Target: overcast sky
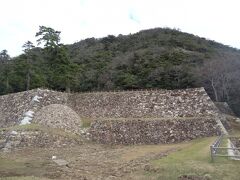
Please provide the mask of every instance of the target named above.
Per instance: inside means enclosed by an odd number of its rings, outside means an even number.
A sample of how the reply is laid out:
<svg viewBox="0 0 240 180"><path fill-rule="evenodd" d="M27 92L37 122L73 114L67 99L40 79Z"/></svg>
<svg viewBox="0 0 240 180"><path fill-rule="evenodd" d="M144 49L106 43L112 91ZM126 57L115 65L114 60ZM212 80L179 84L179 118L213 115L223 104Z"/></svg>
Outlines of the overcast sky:
<svg viewBox="0 0 240 180"><path fill-rule="evenodd" d="M62 42L67 44L76 42L83 39L91 37L103 37L109 35L127 34L137 32L141 30L157 27L163 27L178 28L182 31L190 33L216 41L234 47L240 48L240 41L239 37L240 31L240 0L0 0L0 51L6 48L11 56L19 55L22 51L22 45L29 40L36 43L35 33L39 30L39 25L49 26L62 32L61 35Z"/></svg>

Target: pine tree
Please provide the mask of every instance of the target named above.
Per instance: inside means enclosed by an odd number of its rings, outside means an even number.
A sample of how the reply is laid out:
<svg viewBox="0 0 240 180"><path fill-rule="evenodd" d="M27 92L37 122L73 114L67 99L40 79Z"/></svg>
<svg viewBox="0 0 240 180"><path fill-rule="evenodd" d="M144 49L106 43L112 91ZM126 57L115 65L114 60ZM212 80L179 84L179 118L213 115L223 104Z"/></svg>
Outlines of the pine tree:
<svg viewBox="0 0 240 180"><path fill-rule="evenodd" d="M21 47L23 47L26 57L26 90L29 90L30 88L31 78L32 72L32 68L33 70L32 64L34 56L31 50L35 47L32 42L28 41Z"/></svg>
<svg viewBox="0 0 240 180"><path fill-rule="evenodd" d="M8 54L7 50L2 50L0 54L1 71L1 76L2 80L4 83L4 88L1 90L5 93L11 92L10 91L9 79L10 73L10 56Z"/></svg>
<svg viewBox="0 0 240 180"><path fill-rule="evenodd" d="M44 50L48 65L49 65L48 78L50 86L55 89L61 89L70 92L71 88L71 84L72 84L75 77L75 75L78 69L78 65L71 62L68 53L67 49L64 45L60 43L60 31L55 31L53 28L42 26L39 27L39 31L40 32L36 33L36 37L40 37L37 41L39 45L44 43Z"/></svg>

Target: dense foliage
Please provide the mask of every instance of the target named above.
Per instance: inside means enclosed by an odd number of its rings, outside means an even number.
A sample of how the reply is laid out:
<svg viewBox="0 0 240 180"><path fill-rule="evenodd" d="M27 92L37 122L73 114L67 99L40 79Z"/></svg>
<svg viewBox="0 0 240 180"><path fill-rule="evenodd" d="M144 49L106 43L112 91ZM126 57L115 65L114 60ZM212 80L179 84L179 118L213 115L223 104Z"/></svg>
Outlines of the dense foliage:
<svg viewBox="0 0 240 180"><path fill-rule="evenodd" d="M141 31L135 34L126 36L122 35L115 36L111 35L99 39L91 38L69 45L64 45L60 43L60 32L48 27L40 26L39 31L36 35L38 43L42 43L45 47L35 47L29 42L25 43L23 55L10 59L6 51L2 51L0 55L0 94L21 91L38 87L46 87L63 91L91 91L156 88L175 89L204 86L209 94L214 100L223 101L227 101L236 111L240 103L240 99L239 94L240 86L238 82L240 62L240 51L213 41L207 40L178 30L165 28L159 28Z"/></svg>

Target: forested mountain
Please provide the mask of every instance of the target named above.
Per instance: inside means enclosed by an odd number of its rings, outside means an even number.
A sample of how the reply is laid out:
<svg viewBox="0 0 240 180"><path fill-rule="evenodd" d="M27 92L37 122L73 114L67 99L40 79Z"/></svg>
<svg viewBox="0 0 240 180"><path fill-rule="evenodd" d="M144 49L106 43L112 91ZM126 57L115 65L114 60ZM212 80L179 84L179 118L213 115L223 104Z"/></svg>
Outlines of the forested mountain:
<svg viewBox="0 0 240 180"><path fill-rule="evenodd" d="M220 101L227 101L236 113L240 114L240 85L239 80L240 70L240 51L236 49L215 42L173 29L163 28L159 28L141 31L135 34L114 36L110 35L101 39L89 38L70 45L62 45L60 42L60 32L40 25L39 32L36 34L39 42L44 44L44 48L34 47L26 43L24 47L24 54L12 59L3 50L0 56L0 93L2 94L21 91L38 87L46 87L58 90L77 91L90 91L140 89L157 88L174 89L204 86L213 100ZM54 35L51 39L49 35Z"/></svg>

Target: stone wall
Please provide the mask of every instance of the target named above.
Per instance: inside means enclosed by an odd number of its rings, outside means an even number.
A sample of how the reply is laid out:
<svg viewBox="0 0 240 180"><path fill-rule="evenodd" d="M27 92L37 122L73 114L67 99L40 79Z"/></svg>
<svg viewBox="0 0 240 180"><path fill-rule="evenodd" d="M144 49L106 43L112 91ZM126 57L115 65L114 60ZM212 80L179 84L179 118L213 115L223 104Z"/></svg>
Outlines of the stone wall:
<svg viewBox="0 0 240 180"><path fill-rule="evenodd" d="M172 143L186 141L201 137L211 136L220 134L220 130L214 118L204 117L200 118L184 118L162 119L132 119L98 120L91 124L90 132L92 140L100 143L109 144L126 144L124 145L132 144L151 144Z"/></svg>
<svg viewBox="0 0 240 180"><path fill-rule="evenodd" d="M20 124L26 115L27 112L32 112L32 117L37 112L43 107L47 105L54 104L67 104L68 96L68 94L54 91L38 89L23 92L0 96L0 128L3 127L8 127Z"/></svg>
<svg viewBox="0 0 240 180"><path fill-rule="evenodd" d="M145 118L154 117L191 117L212 116L216 116L218 110L207 94L203 88L194 88L196 89L174 90L165 90L143 91L134 91L112 92L85 93L73 94L69 95L69 104L81 117L98 118L126 118L130 117L139 118L147 117Z"/></svg>
<svg viewBox="0 0 240 180"><path fill-rule="evenodd" d="M68 106L76 112L81 117L86 117L94 119L98 119L93 124L91 129L93 140L101 141L97 139L100 138L107 142L117 142L125 144L138 143L161 143L176 142L216 134L216 122L221 125L221 121L215 119L219 119L219 111L209 97L203 88L194 88L196 89L174 90L134 91L112 92L82 93L69 94L60 92L38 89L4 96L0 96L0 127L8 127L21 124L25 120L30 120L36 123L40 123L43 125L49 125L49 119L44 118L44 113L40 116L41 109L51 104L62 104ZM64 130L69 123L62 119L55 119L59 123L57 127L63 127ZM136 118L139 120L129 120L123 121L119 118ZM75 129L70 127L74 132L81 131L79 127L74 125ZM105 121L101 119L116 119L115 121ZM109 136L117 136L108 141ZM147 118L151 119L149 121L141 120ZM108 127L109 122L112 129ZM171 130L176 133L171 134ZM208 117L206 119L202 117Z"/></svg>
<svg viewBox="0 0 240 180"><path fill-rule="evenodd" d="M0 96L0 127L6 127L20 124L28 112L36 113L44 106L52 104L62 104L67 105L77 112L80 117L97 118L127 118L131 117L136 118L153 118L185 117L217 116L218 110L203 88L194 88L196 89L174 90L134 91L111 92L81 93L70 94L59 92L39 89L18 93L2 96Z"/></svg>
<svg viewBox="0 0 240 180"><path fill-rule="evenodd" d="M230 137L230 139L233 144L236 148L240 148L240 137Z"/></svg>
<svg viewBox="0 0 240 180"><path fill-rule="evenodd" d="M77 144L82 144L82 139L76 136L72 135L72 136L64 134L65 133L59 134L61 133L55 133L43 131L40 129L38 130L18 130L6 131L0 130L0 149L3 149L3 151L9 151L15 148L21 147L25 147L29 146L34 147L56 147L73 146Z"/></svg>
<svg viewBox="0 0 240 180"><path fill-rule="evenodd" d="M79 125L81 125L80 121L76 121L78 125L69 126L69 122L65 122L67 118L55 118L53 122L50 118L45 119L45 112L41 114L42 110L49 105L54 104L62 104L73 109L72 114L76 113L81 117L96 119L92 124L90 130L91 137L95 141L103 143L130 144L149 144L179 142L196 138L215 135L219 133L219 127L224 128L220 120L221 114L209 97L203 88L194 88L196 89L173 90L133 91L111 92L79 93L70 94L48 90L37 89L29 91L2 96L0 96L0 128L4 127L8 127L25 123L33 122L39 124L48 126L61 128L66 130L70 129L74 132L81 131ZM54 116L50 113L46 113L50 116ZM58 107L56 111L61 111Z"/></svg>

